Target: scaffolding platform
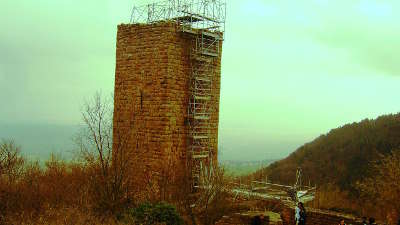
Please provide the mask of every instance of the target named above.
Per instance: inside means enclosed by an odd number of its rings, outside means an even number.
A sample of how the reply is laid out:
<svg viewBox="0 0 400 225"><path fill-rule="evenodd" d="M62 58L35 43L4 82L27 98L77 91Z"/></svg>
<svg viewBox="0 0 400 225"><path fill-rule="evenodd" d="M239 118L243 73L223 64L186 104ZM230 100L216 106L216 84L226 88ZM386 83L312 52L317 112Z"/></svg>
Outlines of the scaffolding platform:
<svg viewBox="0 0 400 225"><path fill-rule="evenodd" d="M194 115L194 119L199 120L209 120L209 116L197 116L199 115L195 116Z"/></svg>
<svg viewBox="0 0 400 225"><path fill-rule="evenodd" d="M218 53L211 52L207 51L203 51L202 53L201 51L201 54L213 57L217 57L218 55Z"/></svg>
<svg viewBox="0 0 400 225"><path fill-rule="evenodd" d="M203 21L203 17L202 19L199 15L199 17L189 16L191 15L184 15L186 16L176 17L177 18L172 18L172 20L178 21L182 23L189 23Z"/></svg>

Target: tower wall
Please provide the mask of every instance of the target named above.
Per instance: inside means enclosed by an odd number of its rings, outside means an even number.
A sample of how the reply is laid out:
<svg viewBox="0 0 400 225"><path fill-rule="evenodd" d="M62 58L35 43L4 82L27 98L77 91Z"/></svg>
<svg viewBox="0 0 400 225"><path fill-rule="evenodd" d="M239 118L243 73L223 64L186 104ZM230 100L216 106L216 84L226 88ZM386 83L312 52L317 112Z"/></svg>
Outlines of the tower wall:
<svg viewBox="0 0 400 225"><path fill-rule="evenodd" d="M181 182L188 170L187 138L188 128L187 114L190 92L191 60L190 56L193 38L188 34L182 33L174 22L161 22L153 24L123 24L118 26L116 57L115 88L114 95L113 142L113 155L122 149L132 154L132 172L135 177L133 182L145 192L150 186L158 187L165 182ZM210 123L213 128L211 134L213 154L216 160L217 152L218 122L220 87L220 55L214 60L215 74L213 79L212 102L214 110L211 117Z"/></svg>

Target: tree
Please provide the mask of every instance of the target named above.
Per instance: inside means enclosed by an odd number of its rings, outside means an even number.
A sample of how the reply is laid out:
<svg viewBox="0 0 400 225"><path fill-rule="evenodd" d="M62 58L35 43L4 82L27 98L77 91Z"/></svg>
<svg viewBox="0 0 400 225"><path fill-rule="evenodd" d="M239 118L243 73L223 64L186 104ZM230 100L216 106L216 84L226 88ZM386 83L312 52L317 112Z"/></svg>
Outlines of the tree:
<svg viewBox="0 0 400 225"><path fill-rule="evenodd" d="M94 203L94 207L101 212L107 212L114 214L121 210L123 206L130 203L132 199L132 187L129 182L132 175L129 171L129 166L132 159L133 155L129 153L126 147L126 142L130 134L131 128L125 134L116 134L117 140L113 140L113 103L112 98L103 97L100 93L96 93L91 99L85 102L82 111L82 118L85 126L76 138L76 142L79 148L80 155L84 162L91 172L90 181L90 190L92 199ZM117 141L118 144L113 146L113 141Z"/></svg>
<svg viewBox="0 0 400 225"><path fill-rule="evenodd" d="M379 159L372 164L372 173L373 175L367 178L362 182L357 185L362 194L369 199L372 199L373 203L376 207L384 210L393 215L390 217L398 217L390 219L395 220L400 216L400 179L399 181L400 173L400 150L393 150L390 154L386 155L380 155Z"/></svg>
<svg viewBox="0 0 400 225"><path fill-rule="evenodd" d="M180 193L177 196L178 204L190 219L192 224L197 224L197 219L201 220L201 224L213 224L224 215L228 214L231 207L231 203L229 199L231 196L231 191L228 185L228 180L223 169L216 164L213 164L211 159L210 163L203 165L201 172L201 184L197 187L193 187L193 181L191 178L189 173L186 174L186 178L181 185Z"/></svg>
<svg viewBox="0 0 400 225"><path fill-rule="evenodd" d="M213 163L207 167L205 167L202 173L203 181L204 182L203 187L199 189L199 197L196 203L197 211L201 220L205 224L213 224L220 218L228 213L230 209L230 202L228 199L230 194L230 190L227 184L227 178L224 169L217 166L213 166Z"/></svg>
<svg viewBox="0 0 400 225"><path fill-rule="evenodd" d="M18 199L19 194L17 188L17 182L22 178L24 166L24 159L20 153L20 147L16 146L13 140L5 140L5 139L0 142L0 224L5 214L17 208L19 197Z"/></svg>
<svg viewBox="0 0 400 225"><path fill-rule="evenodd" d="M0 144L0 176L2 181L7 181L5 182L9 185L13 183L19 178L20 178L23 172L24 160L20 153L20 147L16 146L13 140L2 140Z"/></svg>

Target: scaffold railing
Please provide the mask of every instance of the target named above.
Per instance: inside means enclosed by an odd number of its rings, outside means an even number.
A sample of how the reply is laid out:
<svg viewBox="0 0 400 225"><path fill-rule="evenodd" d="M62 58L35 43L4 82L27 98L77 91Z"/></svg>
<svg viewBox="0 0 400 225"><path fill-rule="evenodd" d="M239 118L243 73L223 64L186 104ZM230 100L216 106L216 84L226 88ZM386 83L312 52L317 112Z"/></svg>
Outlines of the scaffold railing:
<svg viewBox="0 0 400 225"><path fill-rule="evenodd" d="M144 23L149 24L162 21L174 20L184 26L187 26L191 29L200 29L212 31L224 32L225 28L226 10L226 5L225 1L219 0L167 0L139 6L134 6L132 10L130 22L135 24L138 23Z"/></svg>

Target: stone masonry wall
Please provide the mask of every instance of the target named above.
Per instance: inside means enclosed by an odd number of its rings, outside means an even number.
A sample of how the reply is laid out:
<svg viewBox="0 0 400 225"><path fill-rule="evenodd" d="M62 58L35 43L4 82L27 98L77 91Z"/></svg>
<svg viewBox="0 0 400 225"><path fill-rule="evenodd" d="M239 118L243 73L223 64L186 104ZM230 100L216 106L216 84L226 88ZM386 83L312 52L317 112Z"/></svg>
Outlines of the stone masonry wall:
<svg viewBox="0 0 400 225"><path fill-rule="evenodd" d="M192 44L191 36L180 32L176 24L171 22L163 22L155 24L123 24L118 26L116 57L114 104L113 151L114 156L121 148L132 154L134 158L130 158L135 178L132 182L143 192L156 188L164 182L173 183L181 182L187 170L187 135L188 129L186 120L189 94L190 62L190 52ZM215 63L216 72L214 80L214 90L212 99L216 109L211 120L215 128L212 134L215 152L217 151L218 121L220 85L220 56Z"/></svg>

